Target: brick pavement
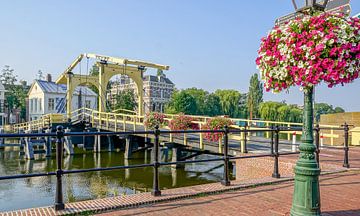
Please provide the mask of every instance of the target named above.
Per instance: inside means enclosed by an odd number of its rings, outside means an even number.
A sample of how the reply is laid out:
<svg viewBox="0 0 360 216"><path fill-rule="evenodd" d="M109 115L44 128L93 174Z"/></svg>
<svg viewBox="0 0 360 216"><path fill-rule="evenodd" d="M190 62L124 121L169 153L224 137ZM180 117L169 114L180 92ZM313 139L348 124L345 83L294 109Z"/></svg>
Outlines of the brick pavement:
<svg viewBox="0 0 360 216"><path fill-rule="evenodd" d="M52 207L47 207L21 210L17 211L0 213L0 216L15 215L55 215L78 214L86 214L86 212L96 212L107 211L113 209L133 208L160 202L167 202L181 199L190 198L232 190L237 190L271 183L282 182L291 180L291 176L282 175L282 179L275 179L268 176L263 176L246 180L242 179L236 181L232 181L232 185L228 187L223 186L219 183L206 184L189 187L162 190L162 197L154 197L147 193L138 194L77 202L66 204L66 210L55 213ZM263 205L260 205L256 215L280 215L285 214L289 209L289 203L291 203L292 189L280 190L284 188L292 188L290 183L272 186L268 189L264 186L254 189L247 189L243 191L227 193L222 196L226 197L232 194L242 193L235 196L244 197L242 201L233 200L225 201L217 200L215 196L203 197L190 200L176 201L173 205L177 203L184 203L189 206L198 201L204 199L203 203L214 203L219 202L226 207L224 208L238 212L234 215L245 215L254 214L254 210L250 208L254 202L253 200L260 200ZM325 163L329 165L330 170L322 170L327 171L338 172L345 169L341 167L343 159L343 151L335 150L323 150L321 154L321 163ZM360 148L355 148L350 150L350 162L353 172L360 172ZM342 185L352 185L356 188L349 192L360 191L359 182L353 181L352 177L347 179L345 174L341 174L342 176L334 178L344 180L334 183L341 185L341 189L335 191L342 191ZM140 211L140 215L142 210L147 209L151 212L156 211L156 215L160 214L167 215L155 209L164 208L161 204L157 204L152 211L147 208L141 208L128 211L137 214L136 211ZM341 202L350 199L355 199L359 202L356 195L347 197L346 193L338 193L343 196L337 197ZM194 210L190 212L182 211L176 213L175 215L196 215L204 212L195 212L199 210ZM295 161L298 155L280 157L280 161L284 160ZM211 215L212 211L216 212L216 205L212 206L203 207L212 210L208 213ZM348 175L351 176L356 176L359 181L360 177L359 173ZM266 193L259 197L254 196L261 193L264 189ZM122 214L127 211L120 211L111 215ZM239 214L239 205L243 208ZM326 182L328 177L321 177ZM222 215L232 215L232 212ZM276 206L278 202L283 204ZM264 212L265 208L270 210ZM214 197L214 202L210 200ZM173 204L163 204L166 206ZM350 204L346 201L346 205ZM360 215L360 211L359 213L354 215Z"/></svg>
<svg viewBox="0 0 360 216"><path fill-rule="evenodd" d="M227 192L220 194L184 200L180 200L173 202L154 204L150 206L140 208L123 210L101 214L101 216L109 216L122 215L126 216L139 215L157 215L155 216L170 215L188 216L197 215L207 216L236 215L266 215L264 216L288 215L291 207L293 188L293 182L286 182L280 184L264 186L250 189ZM360 170L342 173L332 174L321 177L320 186L321 184L321 203L323 216L344 215L360 215Z"/></svg>

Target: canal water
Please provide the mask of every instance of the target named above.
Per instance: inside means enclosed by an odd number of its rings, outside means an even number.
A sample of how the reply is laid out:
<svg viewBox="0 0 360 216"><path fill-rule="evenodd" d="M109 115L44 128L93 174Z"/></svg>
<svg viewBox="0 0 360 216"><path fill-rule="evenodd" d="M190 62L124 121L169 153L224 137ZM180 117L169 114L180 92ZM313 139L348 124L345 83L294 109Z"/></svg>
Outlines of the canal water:
<svg viewBox="0 0 360 216"><path fill-rule="evenodd" d="M65 175L63 177L63 184L64 200L66 203L70 202L129 194L151 191L152 185L153 171L153 167L111 171L94 172ZM50 176L11 180L0 180L0 211L4 211L36 207L53 205L54 201L56 176ZM160 185L161 189L181 187L214 182L222 180L223 167L212 169L223 162L209 162L205 163L186 164L185 167L175 169L168 166L160 167ZM82 153L64 157L64 169L71 170L99 167L107 167L124 165L143 164L151 162L151 151L139 152L133 154L133 159L125 160L123 152ZM0 151L0 176L30 173L50 172L56 170L56 162L55 157L48 158L42 157L38 157L34 160L25 160L17 151L6 149ZM212 158L215 156L201 155L193 159L201 159Z"/></svg>

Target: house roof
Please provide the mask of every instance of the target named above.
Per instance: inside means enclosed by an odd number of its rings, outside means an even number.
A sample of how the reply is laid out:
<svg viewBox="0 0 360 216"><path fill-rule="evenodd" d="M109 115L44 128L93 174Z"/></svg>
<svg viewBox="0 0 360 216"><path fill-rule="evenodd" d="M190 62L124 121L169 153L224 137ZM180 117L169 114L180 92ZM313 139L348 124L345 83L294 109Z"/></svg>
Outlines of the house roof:
<svg viewBox="0 0 360 216"><path fill-rule="evenodd" d="M43 80L35 80L35 81L39 86L42 90L43 92L48 93L66 94L67 88L67 86L63 84L57 84L54 82L50 82ZM75 95L79 95L80 90L83 95L92 96L96 96L98 95L89 88L85 86L79 86L75 88L74 93Z"/></svg>
<svg viewBox="0 0 360 216"><path fill-rule="evenodd" d="M144 77L144 81L159 82L159 80L158 76L151 75L147 75L145 76ZM173 82L169 80L169 79L164 76L161 76L160 78L162 83L163 82L164 82L168 84L173 84Z"/></svg>

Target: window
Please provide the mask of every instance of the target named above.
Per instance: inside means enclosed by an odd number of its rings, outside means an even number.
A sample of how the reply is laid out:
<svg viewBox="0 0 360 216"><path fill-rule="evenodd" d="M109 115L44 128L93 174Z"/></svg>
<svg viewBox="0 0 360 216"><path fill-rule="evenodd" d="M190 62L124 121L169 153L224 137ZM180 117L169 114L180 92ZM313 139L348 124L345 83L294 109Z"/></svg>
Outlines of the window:
<svg viewBox="0 0 360 216"><path fill-rule="evenodd" d="M30 99L30 112L33 112L33 99Z"/></svg>
<svg viewBox="0 0 360 216"><path fill-rule="evenodd" d="M87 108L91 108L91 100L86 100L85 103L85 107Z"/></svg>
<svg viewBox="0 0 360 216"><path fill-rule="evenodd" d="M38 101L36 97L34 100L34 112L37 112L37 105Z"/></svg>
<svg viewBox="0 0 360 216"><path fill-rule="evenodd" d="M42 99L40 97L39 102L39 111L42 111Z"/></svg>
<svg viewBox="0 0 360 216"><path fill-rule="evenodd" d="M49 98L48 101L48 109L49 111L53 111L55 107L55 103L54 98Z"/></svg>

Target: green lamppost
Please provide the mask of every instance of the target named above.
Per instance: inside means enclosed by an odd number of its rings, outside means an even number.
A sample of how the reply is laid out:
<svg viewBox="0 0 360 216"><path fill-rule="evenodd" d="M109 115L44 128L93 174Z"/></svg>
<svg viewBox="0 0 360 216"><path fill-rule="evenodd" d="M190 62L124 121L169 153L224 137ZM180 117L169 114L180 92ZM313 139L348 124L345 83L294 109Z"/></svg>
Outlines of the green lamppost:
<svg viewBox="0 0 360 216"><path fill-rule="evenodd" d="M300 155L294 170L295 176L294 191L291 212L291 216L307 216L320 215L320 196L319 179L320 171L315 156L315 149L313 134L314 115L313 104L314 86L323 82L331 88L336 85L343 85L350 82L359 77L360 67L360 23L358 18L349 18L342 14L320 13L326 9L327 0L306 0L298 1L292 0L296 11L295 15L288 15L277 20L277 24L267 36L262 39L256 62L262 76L265 90L277 92L287 90L292 86L300 86L304 94L302 142L299 147Z"/></svg>
<svg viewBox="0 0 360 216"><path fill-rule="evenodd" d="M313 99L314 91L314 87L310 87L304 90L304 100L303 123L301 143L299 147L300 152L300 156L297 162L294 170L295 178L293 198L291 213L292 216L317 215L321 215L320 200L320 190L319 183L320 167L319 167L315 157L316 146L314 144L313 130L314 120ZM300 13L304 11L315 10L325 11L328 0L323 1L311 0L300 0L298 1L292 0L295 10Z"/></svg>

